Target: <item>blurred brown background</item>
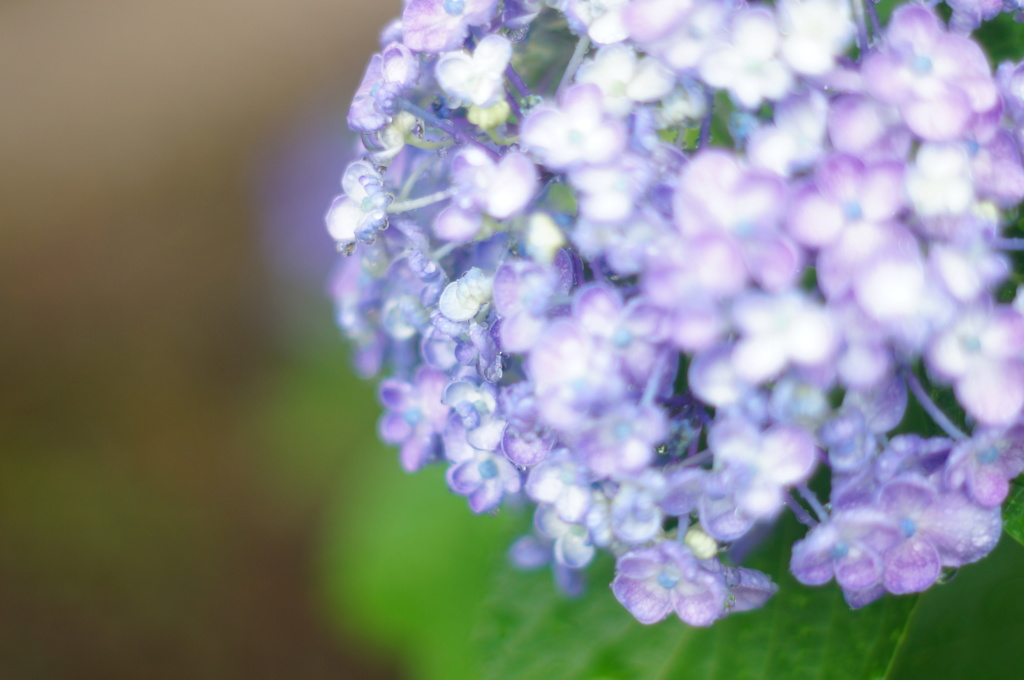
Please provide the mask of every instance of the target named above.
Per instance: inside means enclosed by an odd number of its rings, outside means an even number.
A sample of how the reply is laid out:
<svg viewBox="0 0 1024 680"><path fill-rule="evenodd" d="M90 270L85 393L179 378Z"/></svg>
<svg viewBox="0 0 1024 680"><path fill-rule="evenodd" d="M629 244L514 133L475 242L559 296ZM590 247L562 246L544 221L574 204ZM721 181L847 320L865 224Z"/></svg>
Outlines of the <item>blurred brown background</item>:
<svg viewBox="0 0 1024 680"><path fill-rule="evenodd" d="M290 477L274 459L304 451L277 451L261 435L261 419L300 345L322 335L335 343L328 304L315 294L329 261L318 220L344 165L343 112L384 22L399 11L398 0L378 4L344 0L0 0L0 578L0 678L391 678L395 671L328 623L316 585L317 530L345 464L344 455L317 461ZM342 455L347 439L365 435L339 426L338 441L316 445ZM360 416L372 425L372 407Z"/></svg>

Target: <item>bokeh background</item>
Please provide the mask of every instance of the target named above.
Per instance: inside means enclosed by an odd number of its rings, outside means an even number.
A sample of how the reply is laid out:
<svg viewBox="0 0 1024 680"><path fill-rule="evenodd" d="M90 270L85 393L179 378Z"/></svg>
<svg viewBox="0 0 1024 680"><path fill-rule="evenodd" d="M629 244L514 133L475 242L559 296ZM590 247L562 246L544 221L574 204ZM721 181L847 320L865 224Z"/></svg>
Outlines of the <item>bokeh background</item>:
<svg viewBox="0 0 1024 680"><path fill-rule="evenodd" d="M441 469L402 475L393 452L376 442L373 389L353 377L323 289L335 258L321 220L352 148L343 117L381 26L399 12L400 0L0 0L0 680L275 678L478 680L483 651L470 643L508 541L528 518L514 509L493 517L471 516L462 500L445 492ZM1017 678L1024 663L1024 548L1004 538L995 555L925 596L895 668L894 678ZM589 655L592 637L582 628L566 638ZM513 667L534 652L511 639ZM1019 50L1018 33L1005 32L1007 49ZM536 582L539 597L555 597L548 583ZM608 591L595 587L593 598L610 603Z"/></svg>
<svg viewBox="0 0 1024 680"><path fill-rule="evenodd" d="M322 288L334 258L320 218L334 193L350 147L343 116L381 26L399 11L399 0L375 3L346 0L0 0L0 678L392 678L397 664L355 638L341 606L327 601L332 569L324 555L338 517L347 517L351 463L375 427L372 390L351 378Z"/></svg>

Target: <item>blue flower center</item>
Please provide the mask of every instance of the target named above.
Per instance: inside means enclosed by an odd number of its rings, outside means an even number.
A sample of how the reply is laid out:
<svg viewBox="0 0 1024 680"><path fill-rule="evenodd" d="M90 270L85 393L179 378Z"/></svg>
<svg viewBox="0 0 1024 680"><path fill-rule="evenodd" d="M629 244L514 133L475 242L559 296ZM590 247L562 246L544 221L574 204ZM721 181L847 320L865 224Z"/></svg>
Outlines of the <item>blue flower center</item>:
<svg viewBox="0 0 1024 680"><path fill-rule="evenodd" d="M913 71L919 74L925 74L931 71L933 66L931 59L925 56L918 55L920 56L915 56L911 62L911 67Z"/></svg>
<svg viewBox="0 0 1024 680"><path fill-rule="evenodd" d="M657 583L668 590L672 588L679 582L679 576L667 571L662 571L657 578Z"/></svg>
<svg viewBox="0 0 1024 680"><path fill-rule="evenodd" d="M618 328L613 335L612 340L615 345L620 348L627 346L633 338L631 333L628 329L622 328Z"/></svg>
<svg viewBox="0 0 1024 680"><path fill-rule="evenodd" d="M735 224L734 230L738 236L749 236L754 230L754 224L752 220L748 219L745 219Z"/></svg>
<svg viewBox="0 0 1024 680"><path fill-rule="evenodd" d="M831 551L831 555L834 559L838 559L846 556L849 552L849 547L847 543L843 541L838 541L833 547Z"/></svg>
<svg viewBox="0 0 1024 680"><path fill-rule="evenodd" d="M418 408L410 408L403 413L403 419L409 426L415 426L424 419L422 411Z"/></svg>
<svg viewBox="0 0 1024 680"><path fill-rule="evenodd" d="M584 135L578 130L571 130L568 135L568 139L571 144L576 145L581 144L584 140Z"/></svg>
<svg viewBox="0 0 1024 680"><path fill-rule="evenodd" d="M459 15L463 12L465 4L465 0L445 0L443 6L445 12L451 16L455 16Z"/></svg>
<svg viewBox="0 0 1024 680"><path fill-rule="evenodd" d="M374 207L373 202L370 196L365 196L360 203L360 207L363 212L368 212L372 211Z"/></svg>
<svg viewBox="0 0 1024 680"><path fill-rule="evenodd" d="M900 529L904 537L909 538L913 536L916 532L916 525L914 521L909 518L904 518L900 523Z"/></svg>
<svg viewBox="0 0 1024 680"><path fill-rule="evenodd" d="M859 219L864 215L860 204L855 201L849 201L843 204L843 214L848 219L855 220Z"/></svg>
<svg viewBox="0 0 1024 680"><path fill-rule="evenodd" d="M486 480L494 479L499 473L496 463L491 459L486 459L478 464L478 471L481 477Z"/></svg>
<svg viewBox="0 0 1024 680"><path fill-rule="evenodd" d="M620 441L628 438L632 433L632 427L627 423L619 423L613 428L614 436Z"/></svg>
<svg viewBox="0 0 1024 680"><path fill-rule="evenodd" d="M753 131L757 129L758 125L758 119L752 114L748 112L735 112L729 117L728 126L729 131L735 139L744 140L750 136Z"/></svg>
<svg viewBox="0 0 1024 680"><path fill-rule="evenodd" d="M999 457L999 452L997 448L993 446L990 446L979 454L977 458L980 463L985 464L991 464L996 462Z"/></svg>
<svg viewBox="0 0 1024 680"><path fill-rule="evenodd" d="M963 348L968 352L975 353L981 350L981 343L979 338L975 336L965 336L962 341Z"/></svg>
<svg viewBox="0 0 1024 680"><path fill-rule="evenodd" d="M980 148L980 146L977 142L969 139L966 143L968 154L972 157L976 155Z"/></svg>

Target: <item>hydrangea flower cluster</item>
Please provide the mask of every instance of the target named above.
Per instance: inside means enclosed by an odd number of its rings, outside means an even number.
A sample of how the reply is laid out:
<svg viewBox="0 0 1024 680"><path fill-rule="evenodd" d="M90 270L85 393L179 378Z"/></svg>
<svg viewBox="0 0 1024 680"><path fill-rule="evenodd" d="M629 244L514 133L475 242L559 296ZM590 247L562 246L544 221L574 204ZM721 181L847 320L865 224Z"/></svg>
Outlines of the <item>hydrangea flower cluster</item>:
<svg viewBox="0 0 1024 680"><path fill-rule="evenodd" d="M534 533L513 545L512 558L522 566L552 565L558 584L573 593L599 548L616 556L613 595L643 624L675 615L694 627L761 605L778 589L768 575L739 565L745 552L783 512L793 512L809 531L792 548L791 573L808 586L835 580L855 608L888 593L922 592L951 570L991 552L1001 533L1000 505L1024 463L1024 299L1014 296L1010 251L1024 248L1006 233L1024 196L1024 64L1002 63L995 72L970 32L1009 6L997 0L950 0L948 25L930 5L904 4L882 25L870 0L406 0L402 17L386 28L347 118L362 140L325 220L345 255L332 285L341 327L355 344L358 369L367 376L382 373L380 437L398 447L405 470L445 464L448 484L478 514L526 500L535 504ZM927 413L935 427L914 433L902 425L907 408ZM960 411L948 415L929 395L948 387Z"/></svg>

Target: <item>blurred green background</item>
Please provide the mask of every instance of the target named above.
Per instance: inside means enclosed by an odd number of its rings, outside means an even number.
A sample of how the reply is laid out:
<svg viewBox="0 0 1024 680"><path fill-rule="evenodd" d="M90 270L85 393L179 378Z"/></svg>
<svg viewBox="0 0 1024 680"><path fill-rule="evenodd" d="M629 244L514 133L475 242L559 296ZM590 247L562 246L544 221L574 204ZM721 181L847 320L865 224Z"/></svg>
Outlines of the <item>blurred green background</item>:
<svg viewBox="0 0 1024 680"><path fill-rule="evenodd" d="M639 677L614 672L616 653L625 638L655 656L682 634L681 624L640 630L613 602L604 583L596 583L584 603L558 601L547 574L507 574L503 550L528 518L515 509L477 518L444 489L442 469L407 477L375 436L373 388L352 376L323 291L334 257L320 220L352 148L342 118L380 28L400 6L340 0L0 0L0 562L0 679L317 678L479 680L485 666L512 668L554 679ZM924 597L892 677L1018 678L1023 654L1024 549L1005 539L994 557ZM547 675L538 655L545 636L564 646L549 652L581 670L574 676ZM612 618L623 639L601 639Z"/></svg>
<svg viewBox="0 0 1024 680"><path fill-rule="evenodd" d="M395 678L397 663L371 653L340 626L323 597L319 563L329 513L346 512L340 490L374 428L373 390L352 378L322 290L333 256L320 218L337 185L351 141L345 135L344 112L381 26L398 11L399 2L363 3L344 0L0 0L0 596L0 678Z"/></svg>

